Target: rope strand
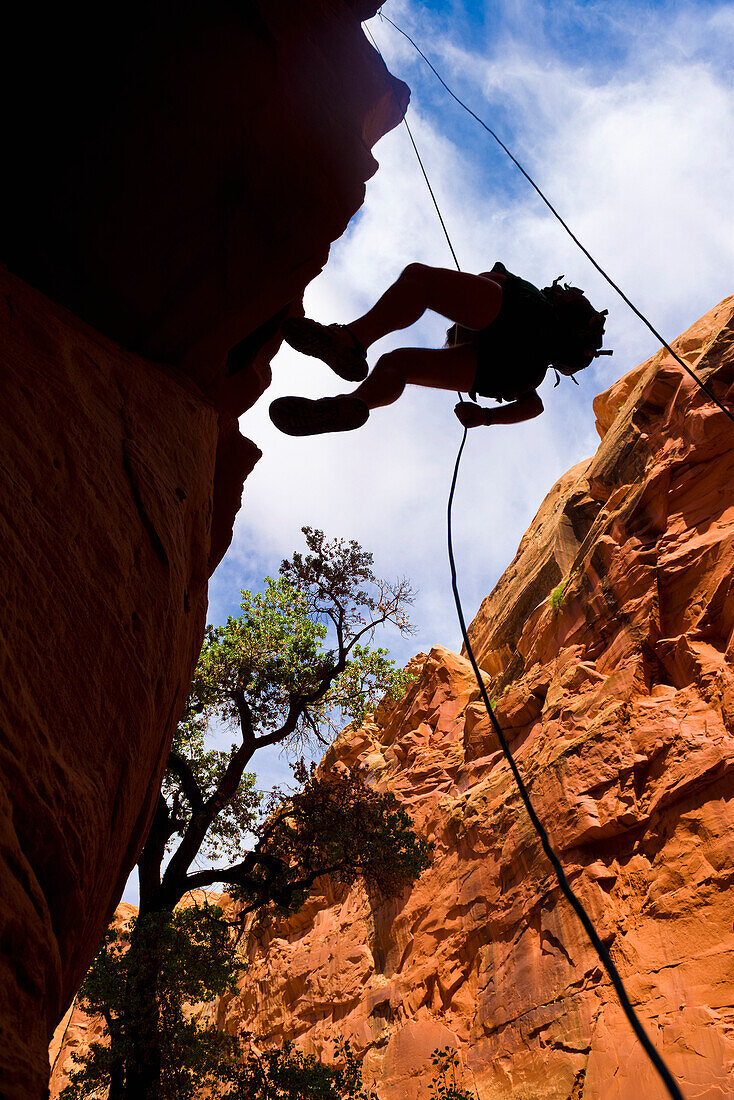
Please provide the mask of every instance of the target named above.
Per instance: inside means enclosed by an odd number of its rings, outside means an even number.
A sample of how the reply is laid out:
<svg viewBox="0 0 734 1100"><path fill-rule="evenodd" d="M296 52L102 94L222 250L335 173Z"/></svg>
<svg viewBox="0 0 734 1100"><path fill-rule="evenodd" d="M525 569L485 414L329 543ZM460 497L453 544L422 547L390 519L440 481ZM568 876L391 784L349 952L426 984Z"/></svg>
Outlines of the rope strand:
<svg viewBox="0 0 734 1100"><path fill-rule="evenodd" d="M391 85L392 91L401 114L403 122L407 131L424 179L449 248L457 271L461 272L461 268L451 239L435 194L421 156L406 117L407 105L404 109L392 84ZM382 54L370 28L365 25L364 28L378 54L387 68ZM458 326L454 331L453 345L458 342ZM457 390L459 400L463 405L464 401L463 394Z"/></svg>
<svg viewBox="0 0 734 1100"><path fill-rule="evenodd" d="M391 87L405 126L409 136L425 182L434 206L455 265L458 271L462 271L435 194L416 143L406 117L406 110L401 103L391 82ZM384 58L374 37L369 27L365 25L364 28L378 54L385 64Z"/></svg>

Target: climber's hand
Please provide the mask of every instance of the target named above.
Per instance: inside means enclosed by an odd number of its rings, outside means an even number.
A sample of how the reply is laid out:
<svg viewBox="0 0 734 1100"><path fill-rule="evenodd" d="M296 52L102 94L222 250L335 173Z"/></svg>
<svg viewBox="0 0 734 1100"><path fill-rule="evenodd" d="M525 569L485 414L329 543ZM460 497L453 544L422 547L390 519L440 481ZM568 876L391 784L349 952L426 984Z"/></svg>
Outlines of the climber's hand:
<svg viewBox="0 0 734 1100"><path fill-rule="evenodd" d="M454 411L461 424L466 428L472 428L487 424L486 414L487 410L473 403L467 402L460 402L456 404Z"/></svg>

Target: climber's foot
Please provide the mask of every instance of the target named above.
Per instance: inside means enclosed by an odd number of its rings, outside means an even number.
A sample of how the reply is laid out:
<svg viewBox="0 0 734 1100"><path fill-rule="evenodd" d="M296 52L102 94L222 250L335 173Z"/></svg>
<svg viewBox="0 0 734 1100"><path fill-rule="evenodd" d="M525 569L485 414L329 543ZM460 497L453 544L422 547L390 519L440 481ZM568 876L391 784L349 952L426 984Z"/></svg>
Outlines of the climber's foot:
<svg viewBox="0 0 734 1100"><path fill-rule="evenodd" d="M327 326L308 318L289 318L282 323L282 334L287 343L296 350L304 354L321 359L343 379L353 382L360 382L367 376L368 370L366 352L362 345L346 326L337 324Z"/></svg>
<svg viewBox="0 0 734 1100"><path fill-rule="evenodd" d="M279 398L271 403L269 413L271 420L280 431L292 436L304 436L351 430L361 427L368 420L369 410L366 404L358 398L346 395L315 400L291 396Z"/></svg>

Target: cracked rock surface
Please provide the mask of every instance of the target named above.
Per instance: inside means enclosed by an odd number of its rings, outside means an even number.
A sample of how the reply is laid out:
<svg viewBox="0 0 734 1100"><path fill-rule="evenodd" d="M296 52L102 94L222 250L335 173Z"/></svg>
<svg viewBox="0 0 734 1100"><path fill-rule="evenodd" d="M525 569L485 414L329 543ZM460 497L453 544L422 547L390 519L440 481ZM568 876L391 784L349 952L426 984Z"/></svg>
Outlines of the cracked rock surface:
<svg viewBox="0 0 734 1100"><path fill-rule="evenodd" d="M569 471L550 491L509 567L481 608L470 631L501 721L567 873L608 946L643 1020L689 1100L721 1100L734 1094L734 729L733 629L734 618L734 427L663 352L624 377L594 402L602 441L595 457ZM463 1085L485 1100L659 1100L666 1094L629 1028L596 956L560 892L512 783L465 658L438 646L414 661L419 678L405 698L358 729L345 730L324 760L366 763L373 781L394 791L437 847L434 865L400 898L382 905L359 889L316 893L296 917L270 926L255 945L238 997L220 1008L229 1028L245 1027L271 1043L287 1038L328 1058L335 1036L352 1039L382 1100L415 1100L427 1096L432 1049L449 1044L460 1050ZM677 348L722 399L731 398L734 375L734 297L708 313L679 339Z"/></svg>

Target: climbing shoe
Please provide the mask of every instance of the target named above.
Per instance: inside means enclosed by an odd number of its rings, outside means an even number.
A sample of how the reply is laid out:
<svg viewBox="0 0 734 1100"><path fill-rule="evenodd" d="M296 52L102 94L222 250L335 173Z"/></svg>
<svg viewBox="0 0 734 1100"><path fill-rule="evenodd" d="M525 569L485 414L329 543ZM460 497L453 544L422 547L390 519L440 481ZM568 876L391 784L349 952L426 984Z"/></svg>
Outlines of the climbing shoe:
<svg viewBox="0 0 734 1100"><path fill-rule="evenodd" d="M290 346L301 353L320 359L345 380L353 382L360 382L367 376L368 370L366 351L347 326L336 324L326 326L308 318L288 318L282 324L282 335ZM344 347L344 342L337 337L343 332L348 334L352 344Z"/></svg>
<svg viewBox="0 0 734 1100"><path fill-rule="evenodd" d="M366 404L358 398L347 395L313 400L292 396L281 397L271 403L269 413L271 420L280 431L291 436L306 436L341 431L349 431L360 427L368 420L369 410Z"/></svg>

